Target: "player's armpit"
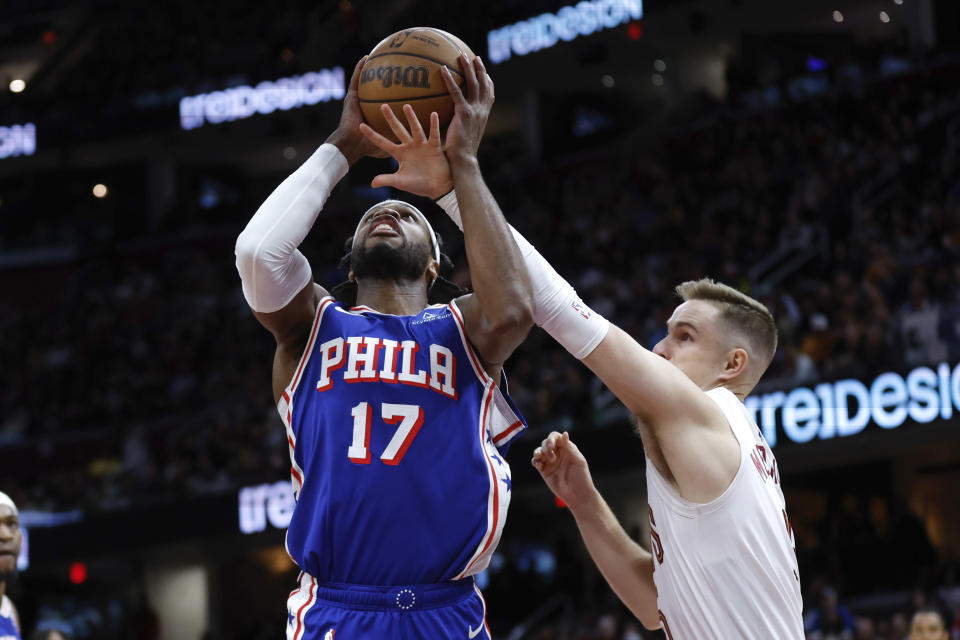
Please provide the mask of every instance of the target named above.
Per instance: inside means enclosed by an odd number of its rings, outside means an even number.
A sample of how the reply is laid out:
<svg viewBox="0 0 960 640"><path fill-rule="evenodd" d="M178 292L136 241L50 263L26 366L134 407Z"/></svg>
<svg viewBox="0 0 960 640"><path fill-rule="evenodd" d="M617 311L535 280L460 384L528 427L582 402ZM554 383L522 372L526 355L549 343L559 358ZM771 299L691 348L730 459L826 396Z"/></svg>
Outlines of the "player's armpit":
<svg viewBox="0 0 960 640"><path fill-rule="evenodd" d="M667 466L670 478L683 498L698 503L708 502L723 493L736 473L740 459L739 445L718 405L679 369L666 360L644 348L618 327L611 326L609 332L597 348L582 360L649 430Z"/></svg>
<svg viewBox="0 0 960 640"><path fill-rule="evenodd" d="M297 341L305 334L309 333L314 317L318 300L325 296L329 295L326 290L310 281L285 307L273 312L258 312L254 311L254 315L261 324L274 335L278 345Z"/></svg>
<svg viewBox="0 0 960 640"><path fill-rule="evenodd" d="M486 313L475 294L467 294L456 299L456 306L462 313L465 333L468 340L482 360L483 367L492 378L499 381L500 371L505 361L526 337L532 325L532 314L528 306L519 305L515 308L507 305L497 310L496 314Z"/></svg>
<svg viewBox="0 0 960 640"><path fill-rule="evenodd" d="M273 387L275 400L278 400L284 389L291 379L308 340L316 312L318 301L329 294L323 287L311 282L305 287L283 308L275 312L266 313L254 312L255 318L274 335L277 345L273 369Z"/></svg>

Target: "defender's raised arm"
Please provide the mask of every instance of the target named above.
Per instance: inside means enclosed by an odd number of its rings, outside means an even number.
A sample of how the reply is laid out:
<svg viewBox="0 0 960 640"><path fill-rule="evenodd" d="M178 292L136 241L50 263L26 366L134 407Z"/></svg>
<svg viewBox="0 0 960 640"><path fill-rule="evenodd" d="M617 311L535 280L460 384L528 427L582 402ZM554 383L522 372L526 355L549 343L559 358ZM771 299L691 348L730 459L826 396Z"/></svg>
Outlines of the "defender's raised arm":
<svg viewBox="0 0 960 640"><path fill-rule="evenodd" d="M521 254L499 207L483 178L477 157L477 152L494 99L493 83L479 57L472 62L461 56L460 65L466 80L466 96L460 90L447 69L443 69L444 81L454 101L455 113L446 134L445 146L442 150L437 115L432 113L430 137L426 136L409 106L405 107L409 130L384 106L382 113L401 143L393 143L363 124L360 130L382 150L394 156L401 165L396 173L375 178L372 186L392 186L423 195L438 196L437 191L452 185L461 203L465 243L474 293L457 299L457 304L463 313L466 332L491 376L498 378L501 365L526 336L533 323L533 303L530 279Z"/></svg>

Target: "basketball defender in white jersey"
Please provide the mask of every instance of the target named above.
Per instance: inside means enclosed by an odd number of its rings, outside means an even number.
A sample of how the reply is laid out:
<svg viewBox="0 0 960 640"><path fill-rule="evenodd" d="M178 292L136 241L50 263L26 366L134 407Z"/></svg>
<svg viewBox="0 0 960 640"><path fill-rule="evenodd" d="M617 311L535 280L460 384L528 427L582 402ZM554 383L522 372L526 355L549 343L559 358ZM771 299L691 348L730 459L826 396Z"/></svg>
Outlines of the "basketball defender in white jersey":
<svg viewBox="0 0 960 640"><path fill-rule="evenodd" d="M586 461L566 434L552 433L536 450L532 461L552 491L569 505L592 557L615 592L648 629L663 628L669 640L744 639L803 640L801 592L792 530L788 519L774 455L742 403L773 359L777 343L776 326L770 312L759 302L727 286L707 280L685 283L676 288L683 301L668 322L668 335L651 352L587 307L530 243L511 227L533 285L535 322L584 363L611 389L636 417L646 457L652 554L631 540L595 488ZM365 132L374 144L409 168L402 180L404 190L433 198L463 229L449 168L412 143L389 145ZM397 186L399 175L386 179Z"/></svg>
<svg viewBox="0 0 960 640"><path fill-rule="evenodd" d="M593 484L586 460L566 434L551 433L534 452L533 462L552 491L569 505L590 553L613 590L648 629L662 627L668 639L803 639L802 601L793 534L788 519L775 458L743 402L769 364L776 347L776 329L772 316L762 304L731 288L707 279L678 285L677 292L684 301L667 321L668 335L649 352L616 327L612 327L598 347L583 360L634 413L645 450L651 554L629 538Z"/></svg>

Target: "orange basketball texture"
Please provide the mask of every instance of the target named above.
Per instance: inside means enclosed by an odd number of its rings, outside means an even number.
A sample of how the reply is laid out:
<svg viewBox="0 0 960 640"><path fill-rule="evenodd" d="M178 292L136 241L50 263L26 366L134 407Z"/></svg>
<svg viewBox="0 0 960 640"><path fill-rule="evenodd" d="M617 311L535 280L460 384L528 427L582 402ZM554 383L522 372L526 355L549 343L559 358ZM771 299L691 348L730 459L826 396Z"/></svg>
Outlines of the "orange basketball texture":
<svg viewBox="0 0 960 640"><path fill-rule="evenodd" d="M429 134L429 116L432 111L437 111L442 131L453 117L454 105L440 73L442 66L447 66L460 87L465 91L465 82L457 58L463 52L471 62L475 56L468 46L455 36L442 30L426 27L416 27L397 32L381 41L370 53L363 67L358 92L359 102L364 118L371 128L392 140L397 141L380 109L380 104L387 103L404 126L408 125L402 109L404 104L411 104L425 133Z"/></svg>

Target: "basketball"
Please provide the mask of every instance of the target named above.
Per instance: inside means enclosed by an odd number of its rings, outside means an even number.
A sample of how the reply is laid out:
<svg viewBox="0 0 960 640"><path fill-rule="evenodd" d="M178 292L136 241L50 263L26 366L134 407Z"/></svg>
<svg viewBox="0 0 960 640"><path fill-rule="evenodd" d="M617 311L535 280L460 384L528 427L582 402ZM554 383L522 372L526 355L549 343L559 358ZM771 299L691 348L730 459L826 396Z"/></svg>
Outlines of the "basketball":
<svg viewBox="0 0 960 640"><path fill-rule="evenodd" d="M359 102L364 118L371 128L392 140L397 140L383 116L380 105L387 103L401 122L407 123L402 111L403 104L410 104L425 132L429 133L429 116L434 110L438 113L441 131L449 124L454 112L454 105L441 76L441 66L447 66L460 87L464 90L464 79L457 57L463 52L471 62L475 55L464 42L452 34L431 27L416 27L396 32L383 40L372 50L363 68L358 91Z"/></svg>

